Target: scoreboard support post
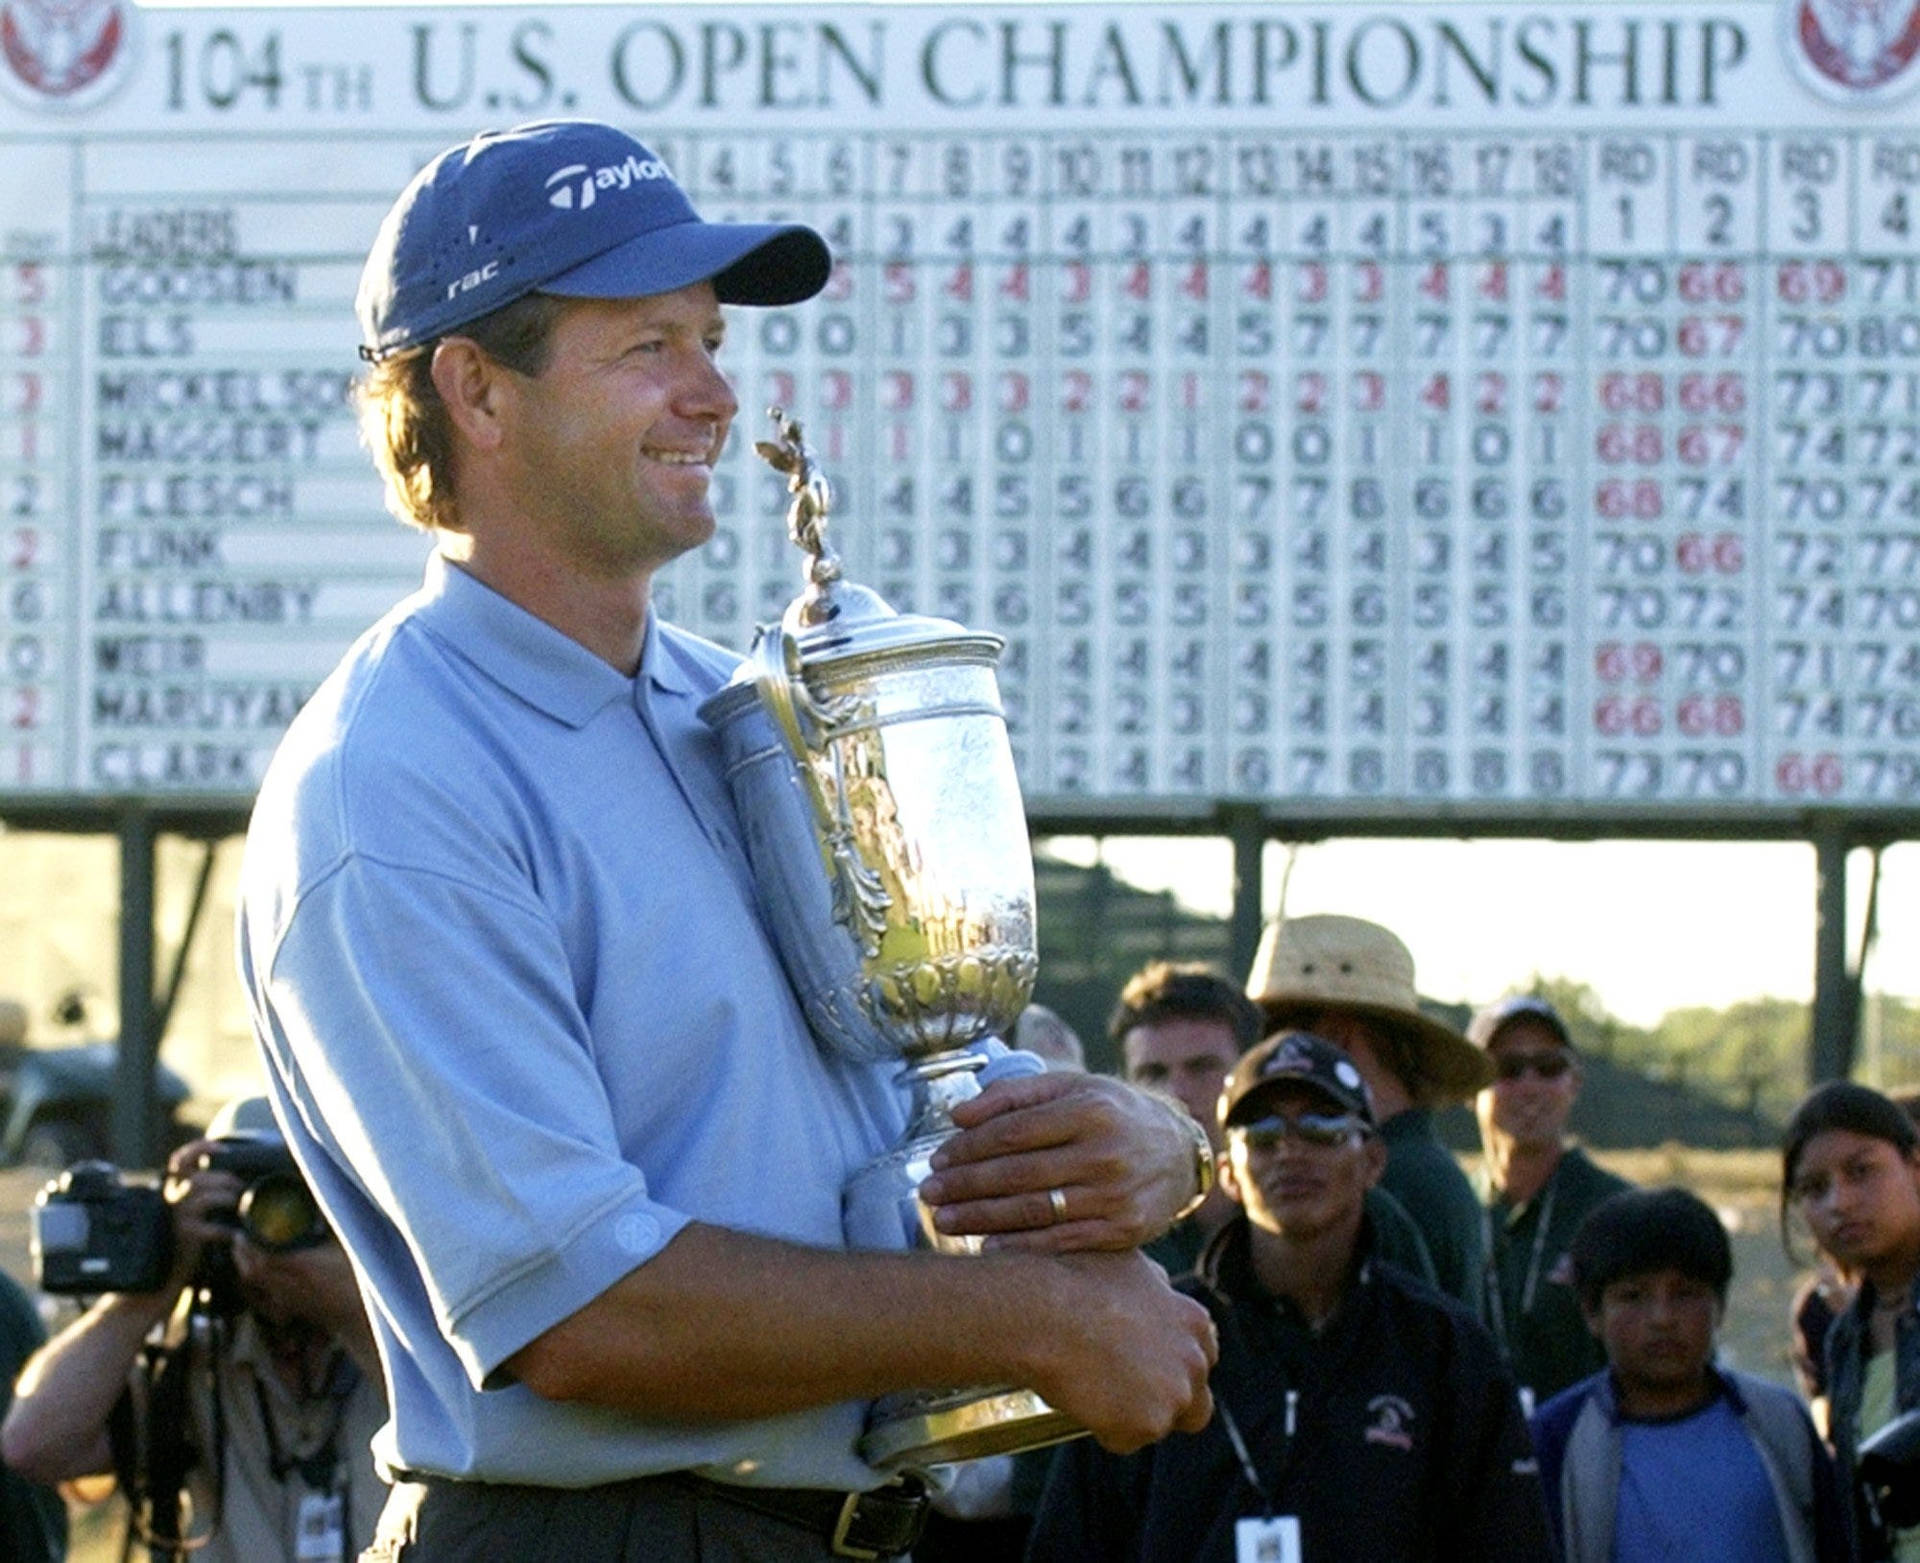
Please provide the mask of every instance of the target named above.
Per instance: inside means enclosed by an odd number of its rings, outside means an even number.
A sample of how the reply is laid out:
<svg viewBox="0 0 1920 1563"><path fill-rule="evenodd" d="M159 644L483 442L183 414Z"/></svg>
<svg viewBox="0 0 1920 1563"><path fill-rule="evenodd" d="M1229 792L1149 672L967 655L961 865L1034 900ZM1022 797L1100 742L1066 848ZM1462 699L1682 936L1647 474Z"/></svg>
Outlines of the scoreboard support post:
<svg viewBox="0 0 1920 1563"><path fill-rule="evenodd" d="M1230 974L1238 982L1250 971L1261 933L1263 897L1263 854L1269 836L1258 808L1229 807L1222 810L1221 824L1232 846L1232 899L1229 928Z"/></svg>
<svg viewBox="0 0 1920 1563"><path fill-rule="evenodd" d="M159 1139L154 1083L159 1037L154 1001L154 942L156 862L156 823L148 811L136 805L125 810L118 821L120 905L119 1011L120 1025L112 1122L114 1155L123 1167L148 1167L158 1161Z"/></svg>

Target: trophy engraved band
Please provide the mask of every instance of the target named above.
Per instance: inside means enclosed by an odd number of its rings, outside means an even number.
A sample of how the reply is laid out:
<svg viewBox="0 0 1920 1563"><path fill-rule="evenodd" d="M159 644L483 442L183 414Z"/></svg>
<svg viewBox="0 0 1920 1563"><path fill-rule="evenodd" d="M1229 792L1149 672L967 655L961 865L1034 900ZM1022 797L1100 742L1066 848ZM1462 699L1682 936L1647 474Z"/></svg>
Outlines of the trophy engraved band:
<svg viewBox="0 0 1920 1563"><path fill-rule="evenodd" d="M935 1150L953 1131L951 1107L979 1093L977 1043L1009 1029L1029 998L1037 968L1031 850L994 670L1003 642L945 620L898 614L868 588L848 581L826 534L832 493L793 419L771 408L777 436L755 450L789 481L788 535L807 554L806 585L776 625L763 628L742 670L700 710L718 736L762 906L787 972L821 1047L864 1063L901 1059L900 1083L910 1092L909 1126L900 1142L852 1176L842 1194L846 1234L851 1247L977 1253L980 1240L938 1234L917 1193ZM914 1468L1057 1443L1084 1430L1028 1389L979 1388L902 1392L875 1403L859 1452L879 1469Z"/></svg>

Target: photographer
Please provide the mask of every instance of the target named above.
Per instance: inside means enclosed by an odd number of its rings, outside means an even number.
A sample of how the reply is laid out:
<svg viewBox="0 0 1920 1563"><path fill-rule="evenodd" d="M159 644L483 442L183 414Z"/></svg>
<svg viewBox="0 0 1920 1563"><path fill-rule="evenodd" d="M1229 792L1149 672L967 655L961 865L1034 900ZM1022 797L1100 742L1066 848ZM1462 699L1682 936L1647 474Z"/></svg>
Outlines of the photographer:
<svg viewBox="0 0 1920 1563"><path fill-rule="evenodd" d="M0 1435L7 1465L49 1484L111 1471L129 1492L136 1530L157 1559L192 1554L207 1563L353 1559L370 1538L386 1491L373 1470L368 1441L386 1416L378 1358L346 1257L296 1182L291 1230L283 1201L276 1228L256 1218L247 1180L227 1168L279 1158L285 1149L263 1098L230 1103L201 1139L172 1156L165 1191L175 1251L171 1272L158 1291L107 1294L27 1362Z"/></svg>

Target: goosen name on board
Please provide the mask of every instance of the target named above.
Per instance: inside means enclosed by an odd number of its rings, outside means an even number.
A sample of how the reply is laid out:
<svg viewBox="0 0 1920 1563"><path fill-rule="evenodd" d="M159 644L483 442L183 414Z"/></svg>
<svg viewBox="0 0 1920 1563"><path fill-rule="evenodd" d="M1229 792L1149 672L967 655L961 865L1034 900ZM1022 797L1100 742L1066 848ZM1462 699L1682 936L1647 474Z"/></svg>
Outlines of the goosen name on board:
<svg viewBox="0 0 1920 1563"><path fill-rule="evenodd" d="M1529 110L1714 106L1750 52L1749 27L1733 17L1542 13L1368 13L1290 18L1256 14L1189 20L1169 15L1086 13L1085 17L935 13L905 51L888 28L906 24L897 13L864 21L637 19L610 40L609 81L620 99L637 110L879 110L908 95L949 111L1310 108L1505 107ZM452 18L413 26L413 91L424 107L451 112L498 93L504 63L515 108L537 110L563 96L557 27L545 18L524 18L496 39L483 38L480 23ZM894 78L910 62L912 79ZM485 54L504 45L505 60Z"/></svg>

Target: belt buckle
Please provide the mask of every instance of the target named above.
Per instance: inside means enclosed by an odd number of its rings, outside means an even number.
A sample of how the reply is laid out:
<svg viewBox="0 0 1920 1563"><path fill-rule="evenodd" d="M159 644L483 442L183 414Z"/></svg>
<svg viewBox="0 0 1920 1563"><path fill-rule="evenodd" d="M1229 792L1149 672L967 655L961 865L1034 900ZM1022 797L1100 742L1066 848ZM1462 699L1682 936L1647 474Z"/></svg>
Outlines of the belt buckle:
<svg viewBox="0 0 1920 1563"><path fill-rule="evenodd" d="M848 1537L865 1494L855 1491L846 1494L830 1540L831 1556L859 1560L863 1563L874 1563L883 1556L878 1551L850 1543Z"/></svg>

